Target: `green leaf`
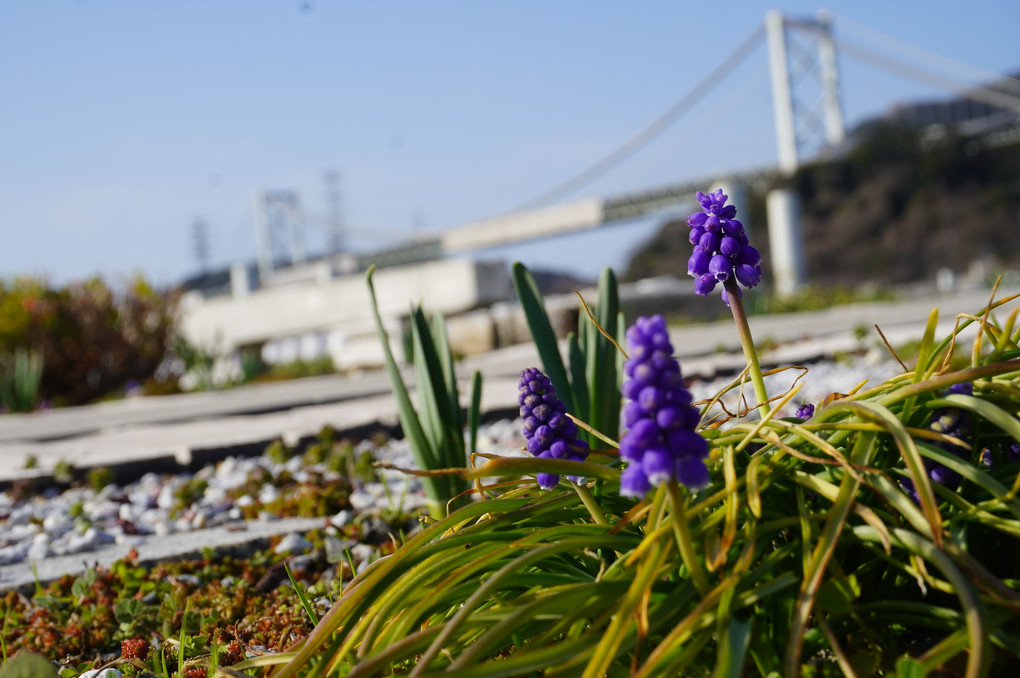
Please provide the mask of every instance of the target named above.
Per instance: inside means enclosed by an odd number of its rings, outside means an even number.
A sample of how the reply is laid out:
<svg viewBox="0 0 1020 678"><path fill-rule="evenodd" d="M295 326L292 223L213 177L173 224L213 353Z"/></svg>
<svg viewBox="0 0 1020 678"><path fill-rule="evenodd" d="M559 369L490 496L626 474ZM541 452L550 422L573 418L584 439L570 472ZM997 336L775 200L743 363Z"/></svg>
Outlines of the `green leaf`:
<svg viewBox="0 0 1020 678"><path fill-rule="evenodd" d="M87 584L83 578L79 577L73 581L71 592L74 597L80 599L87 595L89 588Z"/></svg>
<svg viewBox="0 0 1020 678"><path fill-rule="evenodd" d="M937 328L938 318L938 309L934 308L930 315L919 347L917 360L914 372L913 380L916 384L925 376L931 362L937 354L934 353L934 335Z"/></svg>
<svg viewBox="0 0 1020 678"><path fill-rule="evenodd" d="M579 411L572 392L555 334L550 323L537 283L528 269L521 262L514 262L512 269L512 276L515 290L525 315L537 350L543 365L543 370L550 379L560 398L567 405L570 412L575 413Z"/></svg>
<svg viewBox="0 0 1020 678"><path fill-rule="evenodd" d="M921 662L908 656L904 656L899 659L896 664L896 678L925 678L927 672Z"/></svg>
<svg viewBox="0 0 1020 678"><path fill-rule="evenodd" d="M570 410L575 416L586 422L590 422L590 405L588 384L585 372L586 368L585 352L582 346L582 342L585 332L578 333L570 332L567 338L568 356L569 360L571 384L573 391L571 397L577 404L578 410ZM589 443L594 444L594 439L589 437ZM562 399L567 403L569 399Z"/></svg>
<svg viewBox="0 0 1020 678"><path fill-rule="evenodd" d="M751 639L752 619L741 619L735 616L730 616L720 643L719 657L713 678L738 678L744 674L743 669Z"/></svg>
<svg viewBox="0 0 1020 678"><path fill-rule="evenodd" d="M425 434L389 345L389 338L383 326L379 310L372 278L376 267L370 266L366 274L366 279L375 323L382 346L386 368L397 404L399 420L404 434L410 445L416 464L422 469L436 468L436 456ZM422 483L425 491L433 505L432 509L442 513L446 499L441 489L443 484L430 477L422 477Z"/></svg>
<svg viewBox="0 0 1020 678"><path fill-rule="evenodd" d="M461 410L453 356L449 345L445 320L442 314L437 312L433 317L431 329L433 342L440 365L442 379L449 411L449 420L444 420L457 434L457 438L462 441L463 430L465 425Z"/></svg>
<svg viewBox="0 0 1020 678"><path fill-rule="evenodd" d="M590 412L588 422L594 428L615 439L618 433L620 399L617 367L617 348L595 327L589 327L586 351L587 364L586 371L590 401ZM619 303L617 281L611 269L606 267L600 276L598 291L598 301L594 315L600 327L611 337L617 334L616 324L619 312ZM582 317L579 322L588 322L587 318Z"/></svg>
<svg viewBox="0 0 1020 678"><path fill-rule="evenodd" d="M472 382L472 393L468 415L469 435L469 452L473 454L477 453L477 438L480 425L481 415L482 375L480 371L476 370L473 375Z"/></svg>
<svg viewBox="0 0 1020 678"><path fill-rule="evenodd" d="M299 601L306 613L313 626L317 625L319 621L318 615L315 612L303 589L295 579L287 563L284 561L284 568Z"/></svg>
<svg viewBox="0 0 1020 678"><path fill-rule="evenodd" d="M21 651L0 668L0 678L57 678L58 674L52 663L41 655L29 652Z"/></svg>
<svg viewBox="0 0 1020 678"><path fill-rule="evenodd" d="M853 602L861 593L860 586L855 576L852 574L846 577L831 578L823 582L819 588L817 596L817 604L820 609L834 613L843 614L849 613L853 608Z"/></svg>
<svg viewBox="0 0 1020 678"><path fill-rule="evenodd" d="M431 448L436 455L435 466L429 468L441 468L447 465L443 463L442 454L445 432L445 424L450 416L448 403L445 397L445 389L439 357L432 341L431 332L421 308L417 307L411 311L410 320L414 359L415 385L420 420L431 444Z"/></svg>

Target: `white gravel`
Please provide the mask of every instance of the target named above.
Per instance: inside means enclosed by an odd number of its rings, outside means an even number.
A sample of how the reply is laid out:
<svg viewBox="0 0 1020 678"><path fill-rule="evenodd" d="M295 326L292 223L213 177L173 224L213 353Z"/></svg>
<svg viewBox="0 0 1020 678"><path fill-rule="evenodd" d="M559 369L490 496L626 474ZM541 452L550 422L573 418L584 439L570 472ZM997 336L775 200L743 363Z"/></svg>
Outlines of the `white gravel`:
<svg viewBox="0 0 1020 678"><path fill-rule="evenodd" d="M125 486L109 485L98 492L84 487L58 492L52 489L28 499L16 500L11 491L0 492L0 586L4 585L2 566L38 564L56 557L90 553L109 547L137 547L178 534L188 534L243 525L242 509L256 502L267 504L280 493L270 479L253 496L244 495L231 502L229 493L244 484L255 469L263 468L271 478L286 470L299 481L307 479L310 471L297 456L280 465L263 456L248 458L228 458L193 475L147 475ZM902 371L896 362L879 358L877 353L850 361L820 362L807 366L800 392L783 415L791 415L799 403L817 403L833 392L847 392L866 380L870 387ZM342 511L330 521L335 527L351 523L356 513L375 512L400 504L410 511L425 503L420 481L395 469L381 469L381 482L356 483L350 499L354 511ZM507 419L483 425L479 438L479 451L512 456L523 454L520 422ZM357 445L357 451L370 450L375 458L397 467L414 468L414 460L406 441L392 440L377 448L367 440ZM710 398L734 379L728 377L692 383L691 389L696 400ZM772 396L788 390L803 370L791 369L766 379ZM179 490L198 478L206 484L201 496L187 506L180 506ZM293 533L276 548L281 552L297 553L309 547L301 533ZM724 399L732 412L738 398L736 389ZM749 383L744 391L749 402L754 400ZM272 522L276 517L263 513L261 519ZM313 469L329 477L331 472L321 468Z"/></svg>

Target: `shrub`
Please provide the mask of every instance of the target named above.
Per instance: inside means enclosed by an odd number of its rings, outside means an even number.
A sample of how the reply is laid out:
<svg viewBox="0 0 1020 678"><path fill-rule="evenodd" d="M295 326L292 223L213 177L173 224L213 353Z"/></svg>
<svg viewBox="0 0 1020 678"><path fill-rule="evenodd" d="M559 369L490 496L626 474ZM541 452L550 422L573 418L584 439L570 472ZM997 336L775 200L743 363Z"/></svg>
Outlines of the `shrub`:
<svg viewBox="0 0 1020 678"><path fill-rule="evenodd" d="M63 405L83 404L122 390L131 382L143 382L152 378L164 358L173 327L175 297L155 291L142 277L136 277L117 291L98 278L55 288L40 280L20 279L10 283L0 283L0 357L9 362L18 351L33 350L42 362L37 397Z"/></svg>

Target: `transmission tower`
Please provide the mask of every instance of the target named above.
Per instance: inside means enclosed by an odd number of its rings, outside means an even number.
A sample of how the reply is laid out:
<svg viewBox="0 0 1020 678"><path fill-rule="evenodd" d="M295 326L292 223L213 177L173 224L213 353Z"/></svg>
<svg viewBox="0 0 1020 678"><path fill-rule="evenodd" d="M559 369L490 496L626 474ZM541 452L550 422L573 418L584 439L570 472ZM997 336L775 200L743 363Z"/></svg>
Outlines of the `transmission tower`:
<svg viewBox="0 0 1020 678"><path fill-rule="evenodd" d="M210 254L208 231L208 226L204 219L196 218L192 224L192 238L193 252L199 267L200 272L204 274L208 269Z"/></svg>
<svg viewBox="0 0 1020 678"><path fill-rule="evenodd" d="M330 237L330 252L335 257L343 251L344 243L344 231L341 190L341 174L335 170L329 170L324 175L324 180L326 184L327 196L329 207Z"/></svg>
<svg viewBox="0 0 1020 678"><path fill-rule="evenodd" d="M301 263L306 260L306 254L303 230L303 216L298 195L295 191L262 191L255 194L254 206L256 243L260 278L267 278L276 268Z"/></svg>
<svg viewBox="0 0 1020 678"><path fill-rule="evenodd" d="M833 38L831 14L822 11L816 20L790 19L776 9L766 15L765 23L768 43L779 166L785 175L796 173L802 155L816 154L838 146L846 139L839 90L839 75ZM800 222L800 200L792 188L782 188L770 192L766 199L772 264L777 294L787 297L806 281Z"/></svg>

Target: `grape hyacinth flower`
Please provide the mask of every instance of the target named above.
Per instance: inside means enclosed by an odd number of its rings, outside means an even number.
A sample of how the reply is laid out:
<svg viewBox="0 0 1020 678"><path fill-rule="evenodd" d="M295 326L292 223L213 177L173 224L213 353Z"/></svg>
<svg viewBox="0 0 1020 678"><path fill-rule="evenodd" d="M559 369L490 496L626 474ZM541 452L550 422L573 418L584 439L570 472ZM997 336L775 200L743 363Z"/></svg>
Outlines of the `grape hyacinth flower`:
<svg viewBox="0 0 1020 678"><path fill-rule="evenodd" d="M972 419L970 413L958 408L943 408L934 412L929 423L929 429L968 442L972 432ZM960 485L962 479L959 473L943 465L925 458L924 463L928 475L931 480L955 491ZM969 395L973 394L973 386L968 381L952 385L944 391L944 395L958 394ZM966 460L966 450L958 445L945 441L937 441L935 446ZM920 503L914 484L910 478L902 478L900 483L916 501Z"/></svg>
<svg viewBox="0 0 1020 678"><path fill-rule="evenodd" d="M809 403L805 403L800 406L797 410L795 414L796 417L803 420L807 420L811 418L814 414L815 406Z"/></svg>
<svg viewBox="0 0 1020 678"><path fill-rule="evenodd" d="M984 448L981 453L980 458L981 463L986 466L992 468L997 464L996 459L1009 464L1020 461L1020 443L1012 442L1003 442L995 445L991 448Z"/></svg>
<svg viewBox="0 0 1020 678"><path fill-rule="evenodd" d="M626 335L630 357L624 366L625 378L622 391L628 401L623 410L624 423L627 429L620 442L620 455L628 463L621 476L621 495L641 497L653 487L676 479L690 489L700 489L709 483L709 475L704 461L708 454L708 444L695 430L700 417L698 410L692 406L692 395L684 387L679 363L672 357L673 351L664 319L657 315L650 317L641 317L627 330Z"/></svg>
<svg viewBox="0 0 1020 678"><path fill-rule="evenodd" d="M522 433L527 441L526 450L535 457L583 461L588 455L588 444L577 438L579 428L566 414L566 406L558 397L550 379L536 368L528 368L522 371L519 383L519 395L520 415L523 421ZM559 475L539 472L536 478L541 489L551 489L559 483ZM584 483L584 478L576 476L567 476L576 483Z"/></svg>
<svg viewBox="0 0 1020 678"><path fill-rule="evenodd" d="M746 288L753 288L762 280L761 257L757 249L750 245L742 224L734 218L736 214L735 206L725 204L728 198L720 189L706 195L699 191L695 195L704 210L688 217L686 222L690 228L689 241L694 247L694 251L688 262L688 274L695 278L695 292L706 297L718 283L733 278Z"/></svg>

